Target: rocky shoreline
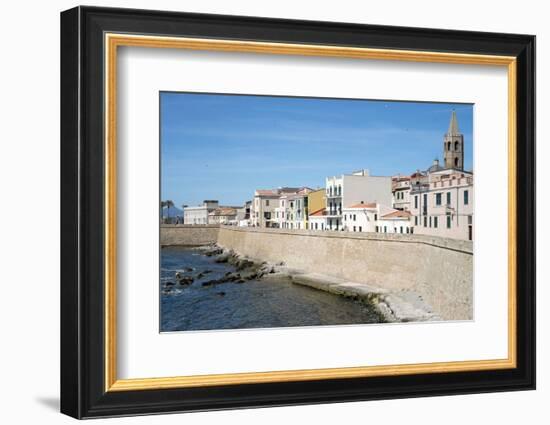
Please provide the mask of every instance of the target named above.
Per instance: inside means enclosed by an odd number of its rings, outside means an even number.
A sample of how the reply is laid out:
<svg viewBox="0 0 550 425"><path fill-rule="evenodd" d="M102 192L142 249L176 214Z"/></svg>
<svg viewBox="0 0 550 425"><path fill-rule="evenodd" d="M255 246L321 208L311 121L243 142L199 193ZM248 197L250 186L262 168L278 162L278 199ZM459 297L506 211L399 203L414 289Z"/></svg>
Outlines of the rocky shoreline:
<svg viewBox="0 0 550 425"><path fill-rule="evenodd" d="M423 302L422 297L415 293L394 293L366 284L346 281L335 277L312 273L306 273L302 271L289 268L282 262L274 264L243 256L232 250L228 250L215 244L194 248L206 256L213 257L216 263L226 263L234 267L235 271L227 272L219 278L201 281L201 287L210 287L224 283L231 282L242 285L248 281L261 279L267 276L289 278L293 283L328 292L362 302L374 308L383 322L435 321L441 319L432 312L430 307ZM194 276L192 268L186 268L183 273L176 273L175 278L178 286L185 286L203 278L212 271L206 269ZM166 282L163 293L170 293L176 282Z"/></svg>

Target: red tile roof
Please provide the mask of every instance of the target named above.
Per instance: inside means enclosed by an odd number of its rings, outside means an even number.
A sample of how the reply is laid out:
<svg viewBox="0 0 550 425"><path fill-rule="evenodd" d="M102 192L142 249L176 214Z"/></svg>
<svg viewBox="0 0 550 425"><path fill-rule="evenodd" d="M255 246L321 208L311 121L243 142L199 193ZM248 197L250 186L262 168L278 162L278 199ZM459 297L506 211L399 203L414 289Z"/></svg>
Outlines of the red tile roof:
<svg viewBox="0 0 550 425"><path fill-rule="evenodd" d="M381 217L384 218L408 218L412 215L411 214L409 211L402 211L398 210L393 212L391 212Z"/></svg>
<svg viewBox="0 0 550 425"><path fill-rule="evenodd" d="M375 203L362 203L354 205L347 207L348 208L359 208L357 209L364 208L376 208L377 204Z"/></svg>
<svg viewBox="0 0 550 425"><path fill-rule="evenodd" d="M316 211L310 214L310 216L321 216L325 215L326 208L322 208L322 209Z"/></svg>

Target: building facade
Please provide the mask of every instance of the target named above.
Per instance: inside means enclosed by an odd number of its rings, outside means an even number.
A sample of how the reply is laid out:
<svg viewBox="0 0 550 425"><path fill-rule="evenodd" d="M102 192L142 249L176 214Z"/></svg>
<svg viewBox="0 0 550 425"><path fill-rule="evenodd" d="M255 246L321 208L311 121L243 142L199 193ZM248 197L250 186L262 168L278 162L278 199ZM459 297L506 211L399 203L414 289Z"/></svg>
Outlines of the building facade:
<svg viewBox="0 0 550 425"><path fill-rule="evenodd" d="M415 233L466 240L473 240L473 205L474 201L473 174L462 170L447 169L430 174L430 183L421 186L411 192L411 211Z"/></svg>
<svg viewBox="0 0 550 425"><path fill-rule="evenodd" d="M410 203L411 220L413 221L414 233L466 240L473 240L474 234L473 206L474 202L474 190L473 173L464 170L464 148L463 135L459 133L456 115L453 110L448 131L444 136L443 145L444 161L445 167L440 167L437 162L424 173L420 173L417 179L411 184Z"/></svg>
<svg viewBox="0 0 550 425"><path fill-rule="evenodd" d="M325 207L321 209L316 211L309 214L308 221L310 230L323 231L327 230L326 227L327 220L326 217L326 212Z"/></svg>
<svg viewBox="0 0 550 425"><path fill-rule="evenodd" d="M205 200L202 205L189 207L190 206L184 206L184 224L193 225L204 225L209 224L209 214L219 207L217 200Z"/></svg>
<svg viewBox="0 0 550 425"><path fill-rule="evenodd" d="M407 211L401 211L379 203L360 203L343 209L343 230L350 232L396 233L410 233L411 225L410 218L411 214Z"/></svg>
<svg viewBox="0 0 550 425"><path fill-rule="evenodd" d="M254 198L251 207L251 226L258 227L279 228L287 219L287 214L286 210L289 206L288 201L288 197L298 194L303 188L282 187L275 189L259 189L255 191ZM284 205L280 202L285 199ZM284 211L284 215L279 214Z"/></svg>
<svg viewBox="0 0 550 425"><path fill-rule="evenodd" d="M392 233L409 234L414 232L414 228L411 221L411 213L408 211L398 210L394 210L394 211L381 215L376 225L378 233Z"/></svg>
<svg viewBox="0 0 550 425"><path fill-rule="evenodd" d="M325 187L326 207L325 205L326 228L333 230L341 230L343 225L343 207L364 203L380 203L384 205L392 205L392 181L391 177L381 176L370 176L368 170L361 170L350 174L346 174L326 178Z"/></svg>
<svg viewBox="0 0 550 425"><path fill-rule="evenodd" d="M238 218L237 208L233 207L221 207L214 210L208 214L208 224L237 224Z"/></svg>
<svg viewBox="0 0 550 425"><path fill-rule="evenodd" d="M326 208L326 195L325 197L326 190L323 188L314 190L308 194L308 221L310 215L316 212Z"/></svg>
<svg viewBox="0 0 550 425"><path fill-rule="evenodd" d="M409 210L410 206L411 177L407 176L393 176L392 179L392 206L396 209L405 211Z"/></svg>

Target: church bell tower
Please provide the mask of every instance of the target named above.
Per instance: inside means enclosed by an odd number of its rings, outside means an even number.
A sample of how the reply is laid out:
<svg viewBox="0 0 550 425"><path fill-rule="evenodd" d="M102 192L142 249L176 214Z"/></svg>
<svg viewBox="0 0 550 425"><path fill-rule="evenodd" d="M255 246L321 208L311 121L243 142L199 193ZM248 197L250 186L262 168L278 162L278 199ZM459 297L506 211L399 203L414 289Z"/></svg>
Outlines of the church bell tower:
<svg viewBox="0 0 550 425"><path fill-rule="evenodd" d="M452 113L448 131L444 137L444 164L445 168L451 168L463 170L464 166L464 142L463 135L459 131L455 110Z"/></svg>

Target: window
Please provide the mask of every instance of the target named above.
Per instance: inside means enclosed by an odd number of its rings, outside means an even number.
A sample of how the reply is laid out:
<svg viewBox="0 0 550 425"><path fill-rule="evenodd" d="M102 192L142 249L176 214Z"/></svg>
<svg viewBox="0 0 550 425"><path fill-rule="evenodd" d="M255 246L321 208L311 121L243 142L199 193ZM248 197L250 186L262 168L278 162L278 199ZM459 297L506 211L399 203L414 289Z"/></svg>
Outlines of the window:
<svg viewBox="0 0 550 425"><path fill-rule="evenodd" d="M440 193L436 193L435 196L436 205L439 206L441 205L442 199L442 194Z"/></svg>
<svg viewBox="0 0 550 425"><path fill-rule="evenodd" d="M458 167L459 163L459 158L457 157L455 157L454 162L455 167Z"/></svg>
<svg viewBox="0 0 550 425"><path fill-rule="evenodd" d="M418 224L418 216L415 216L415 226L419 225Z"/></svg>
<svg viewBox="0 0 550 425"><path fill-rule="evenodd" d="M374 215L374 220L377 221L378 219L378 217L376 213Z"/></svg>
<svg viewBox="0 0 550 425"><path fill-rule="evenodd" d="M358 228L359 232L362 232L362 226L359 226Z"/></svg>
<svg viewBox="0 0 550 425"><path fill-rule="evenodd" d="M427 218L428 217L424 216L424 227L427 227Z"/></svg>
<svg viewBox="0 0 550 425"><path fill-rule="evenodd" d="M375 232L378 233L379 231L379 226L375 226Z"/></svg>
<svg viewBox="0 0 550 425"><path fill-rule="evenodd" d="M457 151L459 150L459 142L457 141L455 141L454 150Z"/></svg>
<svg viewBox="0 0 550 425"><path fill-rule="evenodd" d="M414 205L415 209L418 208L418 195L415 195L415 200Z"/></svg>
<svg viewBox="0 0 550 425"><path fill-rule="evenodd" d="M356 232L356 226L353 226L353 232Z"/></svg>
<svg viewBox="0 0 550 425"><path fill-rule="evenodd" d="M471 215L469 215L468 218L468 224L471 225L473 220Z"/></svg>
<svg viewBox="0 0 550 425"><path fill-rule="evenodd" d="M353 221L356 221L356 214L353 214Z"/></svg>
<svg viewBox="0 0 550 425"><path fill-rule="evenodd" d="M387 226L384 226L384 233L387 233Z"/></svg>
<svg viewBox="0 0 550 425"><path fill-rule="evenodd" d="M434 228L438 228L438 217L436 216L434 216Z"/></svg>
<svg viewBox="0 0 550 425"><path fill-rule="evenodd" d="M451 216L449 212L446 217L447 227L449 230L451 227Z"/></svg>
<svg viewBox="0 0 550 425"><path fill-rule="evenodd" d="M432 225L432 218L430 215L429 220L429 226L431 229Z"/></svg>
<svg viewBox="0 0 550 425"><path fill-rule="evenodd" d="M451 142L449 141L447 145L447 150L450 151L451 149Z"/></svg>
<svg viewBox="0 0 550 425"><path fill-rule="evenodd" d="M347 220L347 215L344 215L344 220Z"/></svg>
<svg viewBox="0 0 550 425"><path fill-rule="evenodd" d="M446 204L449 205L451 204L451 192L447 192L446 195Z"/></svg>
<svg viewBox="0 0 550 425"><path fill-rule="evenodd" d="M266 206L269 206L269 200L266 200L265 203Z"/></svg>
<svg viewBox="0 0 550 425"><path fill-rule="evenodd" d="M466 190L464 192L464 205L468 205L469 203L469 192L470 191Z"/></svg>
<svg viewBox="0 0 550 425"><path fill-rule="evenodd" d="M400 233L403 233L403 228L401 225L400 229Z"/></svg>

